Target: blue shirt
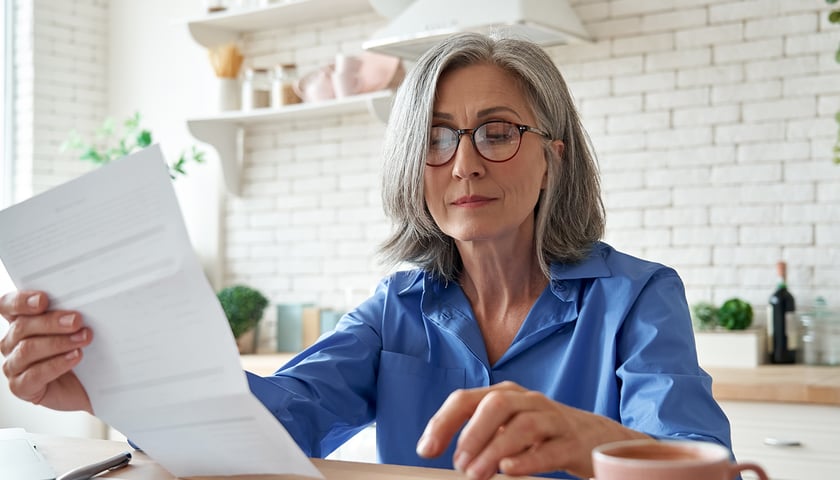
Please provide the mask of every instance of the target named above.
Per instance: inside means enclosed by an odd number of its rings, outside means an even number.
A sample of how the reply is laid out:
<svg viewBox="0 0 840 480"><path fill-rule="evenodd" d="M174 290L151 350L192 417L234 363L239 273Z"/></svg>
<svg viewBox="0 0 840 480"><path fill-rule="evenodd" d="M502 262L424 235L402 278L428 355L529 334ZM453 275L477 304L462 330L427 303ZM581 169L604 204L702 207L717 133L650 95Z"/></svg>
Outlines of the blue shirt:
<svg viewBox="0 0 840 480"><path fill-rule="evenodd" d="M341 319L335 330L295 357L269 378L248 374L251 390L283 424L306 454L315 457L324 457L369 423L376 421L378 457L382 463L451 468L455 441L439 458L423 459L415 453L416 443L430 418L455 389L482 387L509 380L570 406L599 414L654 437L708 440L732 448L728 421L711 394L711 378L698 366L692 328L683 285L675 270L621 253L603 243L596 243L588 258L576 264L552 264L549 284L530 311L509 348L497 362L491 365L469 302L457 282L446 283L420 270L395 273L381 282L373 296ZM549 476L568 477L563 471Z"/></svg>

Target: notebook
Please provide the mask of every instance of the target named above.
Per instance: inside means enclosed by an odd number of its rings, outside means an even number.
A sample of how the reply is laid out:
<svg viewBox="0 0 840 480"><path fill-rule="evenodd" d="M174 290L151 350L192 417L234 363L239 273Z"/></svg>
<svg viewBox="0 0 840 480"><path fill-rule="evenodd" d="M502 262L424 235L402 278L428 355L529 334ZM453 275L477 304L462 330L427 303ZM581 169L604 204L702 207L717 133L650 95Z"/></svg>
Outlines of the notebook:
<svg viewBox="0 0 840 480"><path fill-rule="evenodd" d="M23 429L12 428L8 429L0 429L0 479L31 480L53 480L57 477L55 471L28 437L27 433Z"/></svg>

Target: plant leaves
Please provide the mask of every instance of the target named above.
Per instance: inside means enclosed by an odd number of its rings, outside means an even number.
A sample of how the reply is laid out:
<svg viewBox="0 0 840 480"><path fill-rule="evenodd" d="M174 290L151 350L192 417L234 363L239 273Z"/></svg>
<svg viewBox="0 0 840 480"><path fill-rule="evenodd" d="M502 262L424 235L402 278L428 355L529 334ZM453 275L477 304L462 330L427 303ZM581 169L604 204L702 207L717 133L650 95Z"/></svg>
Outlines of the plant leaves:
<svg viewBox="0 0 840 480"><path fill-rule="evenodd" d="M98 164L104 163L106 162L102 155L93 148L89 147L80 157L80 159L85 160L91 161Z"/></svg>
<svg viewBox="0 0 840 480"><path fill-rule="evenodd" d="M719 325L729 330L742 330L747 328L751 325L753 318L753 311L750 304L738 298L731 298L723 303L717 312Z"/></svg>
<svg viewBox="0 0 840 480"><path fill-rule="evenodd" d="M268 301L261 292L252 288L242 285L236 285L234 286L225 288L217 293L217 297L228 319L230 326L235 338L237 338L244 333L257 325L261 318L265 309L268 305Z"/></svg>
<svg viewBox="0 0 840 480"><path fill-rule="evenodd" d="M137 135L136 142L138 147L143 148L148 147L152 142L152 133L148 130L143 130Z"/></svg>
<svg viewBox="0 0 840 480"><path fill-rule="evenodd" d="M128 119L124 122L124 126L129 130L134 131L140 128L141 117L139 112L135 112L133 116Z"/></svg>
<svg viewBox="0 0 840 480"><path fill-rule="evenodd" d="M84 141L77 131L73 130L69 132L67 140L60 147L62 151L71 150L79 151L79 159L99 164L103 164L149 146L153 143L153 136L150 130L140 128L141 116L139 112L135 112L132 116L123 122L124 129L121 136L117 137L117 129L113 118L106 118L103 123L95 132L96 141L90 144ZM186 165L190 160L201 164L204 160L204 152L200 151L193 145L190 151L192 156L187 157L187 151L183 151L177 162L170 166L170 177L174 179L178 175L186 175Z"/></svg>
<svg viewBox="0 0 840 480"><path fill-rule="evenodd" d="M97 134L101 137L107 137L112 135L115 131L115 123L113 118L108 117L110 118L106 118L101 127L97 130Z"/></svg>

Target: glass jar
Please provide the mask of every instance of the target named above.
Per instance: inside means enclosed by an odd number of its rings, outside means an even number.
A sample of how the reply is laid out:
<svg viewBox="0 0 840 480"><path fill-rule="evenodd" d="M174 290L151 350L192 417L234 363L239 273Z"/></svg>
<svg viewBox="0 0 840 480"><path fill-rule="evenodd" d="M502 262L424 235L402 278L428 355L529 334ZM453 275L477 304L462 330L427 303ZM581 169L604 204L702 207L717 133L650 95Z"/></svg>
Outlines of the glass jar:
<svg viewBox="0 0 840 480"><path fill-rule="evenodd" d="M249 110L269 107L270 103L270 89L271 87L268 70L263 68L249 68L245 70L242 86L242 110Z"/></svg>
<svg viewBox="0 0 840 480"><path fill-rule="evenodd" d="M829 309L823 297L818 297L815 301L812 309L808 309L801 314L800 318L803 328L803 363L817 365L840 365L840 311Z"/></svg>
<svg viewBox="0 0 840 480"><path fill-rule="evenodd" d="M271 106L274 108L279 108L283 106L299 103L302 101L295 92L294 85L298 78L296 65L292 63L275 65L272 81L271 92Z"/></svg>

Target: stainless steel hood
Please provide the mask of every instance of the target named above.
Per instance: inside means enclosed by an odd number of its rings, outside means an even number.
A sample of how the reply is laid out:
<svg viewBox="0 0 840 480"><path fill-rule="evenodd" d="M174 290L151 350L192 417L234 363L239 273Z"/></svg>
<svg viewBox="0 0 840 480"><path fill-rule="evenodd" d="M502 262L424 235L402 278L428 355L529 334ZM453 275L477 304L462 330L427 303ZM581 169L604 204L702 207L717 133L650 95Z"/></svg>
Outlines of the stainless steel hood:
<svg viewBox="0 0 840 480"><path fill-rule="evenodd" d="M500 31L516 37L530 40L542 45L551 45L589 41L589 35L572 8L568 5L567 0L416 0L389 21L388 25L375 33L372 38L362 44L365 49L408 59L415 59L441 39L453 33L469 31L482 32Z"/></svg>

